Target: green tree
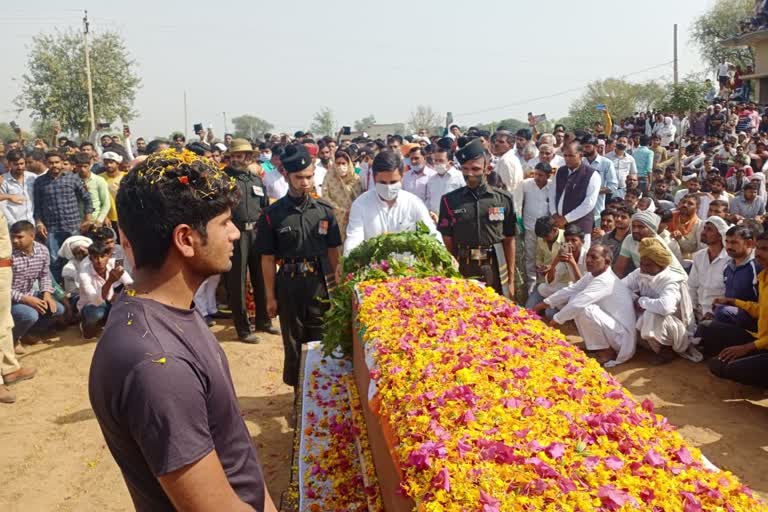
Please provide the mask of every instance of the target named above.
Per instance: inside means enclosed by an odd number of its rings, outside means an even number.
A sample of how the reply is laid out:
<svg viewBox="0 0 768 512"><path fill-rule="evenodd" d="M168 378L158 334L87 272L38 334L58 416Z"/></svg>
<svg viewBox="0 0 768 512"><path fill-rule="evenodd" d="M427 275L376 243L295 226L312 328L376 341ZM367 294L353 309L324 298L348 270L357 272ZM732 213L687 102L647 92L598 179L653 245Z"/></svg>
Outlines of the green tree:
<svg viewBox="0 0 768 512"><path fill-rule="evenodd" d="M17 107L31 111L33 119L44 122L57 119L65 132L76 133L85 138L90 131L88 96L82 35L72 29L54 34L41 34L33 38L27 65L28 72L21 77L22 90L16 101ZM133 106L140 80L134 71L135 63L131 58L121 37L112 31L94 36L90 43L90 52L94 107L97 120L111 122L119 118L124 122L132 120L136 115Z"/></svg>
<svg viewBox="0 0 768 512"><path fill-rule="evenodd" d="M526 122L513 118L508 118L484 124L477 125L477 127L481 129L486 130L493 132L499 128L503 128L508 131L515 132L522 128L530 128L530 125Z"/></svg>
<svg viewBox="0 0 768 512"><path fill-rule="evenodd" d="M605 105L615 122L636 112L648 110L655 107L665 94L665 86L653 81L642 83L633 83L620 79L611 78L595 81L588 84L585 92L570 105L569 116L572 125L568 128L577 129L591 128L595 121L603 121L603 113L595 108L599 104Z"/></svg>
<svg viewBox="0 0 768 512"><path fill-rule="evenodd" d="M354 130L360 132L364 131L376 123L375 115L371 114L371 115L365 117L361 119L354 122L353 127L354 125Z"/></svg>
<svg viewBox="0 0 768 512"><path fill-rule="evenodd" d="M312 123L310 129L313 134L323 136L335 134L335 125L336 125L332 110L324 106L322 109L314 114Z"/></svg>
<svg viewBox="0 0 768 512"><path fill-rule="evenodd" d="M232 119L234 130L233 136L240 138L248 138L252 140L263 137L264 134L270 132L274 127L272 124L256 116L250 115L241 115Z"/></svg>
<svg viewBox="0 0 768 512"><path fill-rule="evenodd" d="M691 37L698 47L701 58L712 68L716 67L721 62L728 61L734 64L744 66L754 66L754 53L750 47L728 47L721 45L722 41L736 36L741 33L740 23L749 19L752 15L754 0L717 0L713 6L693 21L691 32Z"/></svg>
<svg viewBox="0 0 768 512"><path fill-rule="evenodd" d="M408 128L416 133L420 130L425 129L432 134L433 132L440 133L442 132L436 131L441 125L442 120L440 115L433 110L431 106L418 105L415 111L411 112L408 123Z"/></svg>

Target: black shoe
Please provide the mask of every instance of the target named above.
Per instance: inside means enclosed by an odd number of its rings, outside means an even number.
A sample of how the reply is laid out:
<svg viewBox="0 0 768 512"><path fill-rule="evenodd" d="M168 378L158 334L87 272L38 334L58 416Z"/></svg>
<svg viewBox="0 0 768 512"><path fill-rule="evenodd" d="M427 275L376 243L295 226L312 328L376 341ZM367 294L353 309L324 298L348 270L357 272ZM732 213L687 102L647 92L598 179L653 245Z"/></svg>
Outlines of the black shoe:
<svg viewBox="0 0 768 512"><path fill-rule="evenodd" d="M208 327L212 327L216 325L216 322L213 316L211 315L209 315L204 317L205 322Z"/></svg>
<svg viewBox="0 0 768 512"><path fill-rule="evenodd" d="M261 341L260 337L253 333L249 333L248 335L240 336L238 336L239 340L245 343L250 344L257 344Z"/></svg>
<svg viewBox="0 0 768 512"><path fill-rule="evenodd" d="M278 335L280 334L280 330L271 325L265 325L267 326L263 326L256 329L258 331L267 333L273 335Z"/></svg>

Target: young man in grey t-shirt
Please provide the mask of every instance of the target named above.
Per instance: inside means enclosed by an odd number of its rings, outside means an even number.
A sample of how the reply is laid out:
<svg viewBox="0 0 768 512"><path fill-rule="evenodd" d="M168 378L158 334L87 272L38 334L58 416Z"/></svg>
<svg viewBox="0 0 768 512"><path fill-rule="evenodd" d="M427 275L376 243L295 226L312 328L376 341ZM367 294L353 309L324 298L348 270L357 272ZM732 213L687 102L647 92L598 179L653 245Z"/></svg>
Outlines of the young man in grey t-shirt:
<svg viewBox="0 0 768 512"><path fill-rule="evenodd" d="M208 160L170 150L152 155L123 178L116 200L122 241L134 269L134 289L117 298L93 357L89 379L90 400L108 446L122 473L137 511L191 510L202 511L275 511L266 489L258 457L241 414L225 354L192 303L195 290L207 277L229 271L233 245L240 233L231 221L231 207L238 198L226 176Z"/></svg>

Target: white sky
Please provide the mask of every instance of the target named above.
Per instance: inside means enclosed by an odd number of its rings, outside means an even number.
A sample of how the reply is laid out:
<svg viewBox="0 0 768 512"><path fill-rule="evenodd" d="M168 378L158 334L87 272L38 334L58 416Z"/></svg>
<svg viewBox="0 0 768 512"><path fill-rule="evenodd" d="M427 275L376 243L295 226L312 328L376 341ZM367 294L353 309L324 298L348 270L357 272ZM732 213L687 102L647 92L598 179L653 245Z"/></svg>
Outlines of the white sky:
<svg viewBox="0 0 768 512"><path fill-rule="evenodd" d="M81 27L82 9L88 7L92 31L116 30L124 38L143 81L135 106L140 115L131 124L135 136L153 137L184 128L183 93L187 92L190 127L195 122L211 123L219 136L223 135L223 111L229 119L241 114L254 114L273 123L277 132L307 129L315 112L325 105L333 110L338 125L350 125L357 119L373 113L378 122L404 122L419 103L429 105L442 115L451 110L457 122L466 125L512 117L524 120L529 110L556 118L567 114L568 106L588 81L631 74L627 80L671 79L672 25L678 22L680 76L704 69L689 38L691 20L709 7L713 0L646 0L642 2L488 0L476 3L394 0L378 3L346 0L275 2L237 0L170 2L139 0L107 3L31 0L13 5L4 2L0 25L4 73L0 77L0 122L15 119L24 127L30 124L26 113L16 118L11 101L20 92L17 80L25 71L27 47L33 35L69 26ZM569 93L538 100L565 91Z"/></svg>

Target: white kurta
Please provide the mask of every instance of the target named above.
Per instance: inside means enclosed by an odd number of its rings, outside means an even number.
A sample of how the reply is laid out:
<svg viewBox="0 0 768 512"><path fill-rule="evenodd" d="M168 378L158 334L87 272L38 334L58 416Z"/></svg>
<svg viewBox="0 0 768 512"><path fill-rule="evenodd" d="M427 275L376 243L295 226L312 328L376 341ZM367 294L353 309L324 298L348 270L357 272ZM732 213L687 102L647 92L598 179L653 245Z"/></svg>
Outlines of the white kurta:
<svg viewBox="0 0 768 512"><path fill-rule="evenodd" d="M515 207L519 211L519 207L522 203L522 190L521 185L524 179L524 174L522 164L520 160L515 154L515 148L512 148L499 158L493 170L497 173L509 192L512 193Z"/></svg>
<svg viewBox="0 0 768 512"><path fill-rule="evenodd" d="M442 242L442 237L438 232L426 206L422 200L407 191L401 190L398 194L395 204L390 207L387 203L380 199L374 188L360 195L352 204L350 211L346 239L344 245L344 256L348 255L353 249L365 241L382 234L415 230L419 221L424 223L435 237Z"/></svg>
<svg viewBox="0 0 768 512"><path fill-rule="evenodd" d="M622 280L632 292L639 296L638 304L644 311L638 317L636 326L644 340L648 341L652 348L658 349L657 345L671 346L676 353L685 353L689 347L690 341L688 334L693 325L693 313L687 283L687 277L668 267L655 276L642 273L638 268Z"/></svg>
<svg viewBox="0 0 768 512"><path fill-rule="evenodd" d="M705 314L712 311L712 305L715 298L725 295L725 283L724 272L729 260L725 247L713 261L709 260L708 248L697 251L693 255L693 262L688 281L688 286L694 312L701 318Z"/></svg>
<svg viewBox="0 0 768 512"><path fill-rule="evenodd" d="M442 196L466 185L462 172L457 169L451 168L443 175L436 173L429 178L426 187L426 203L430 212L439 213L440 203Z"/></svg>
<svg viewBox="0 0 768 512"><path fill-rule="evenodd" d="M615 360L607 362L605 366L610 367L627 361L634 355L636 346L635 331L636 318L632 294L624 283L609 268L597 277L587 272L580 280L546 298L543 302L560 309L552 318L561 325L570 319L574 321L588 349L595 350L611 348L618 353Z"/></svg>

